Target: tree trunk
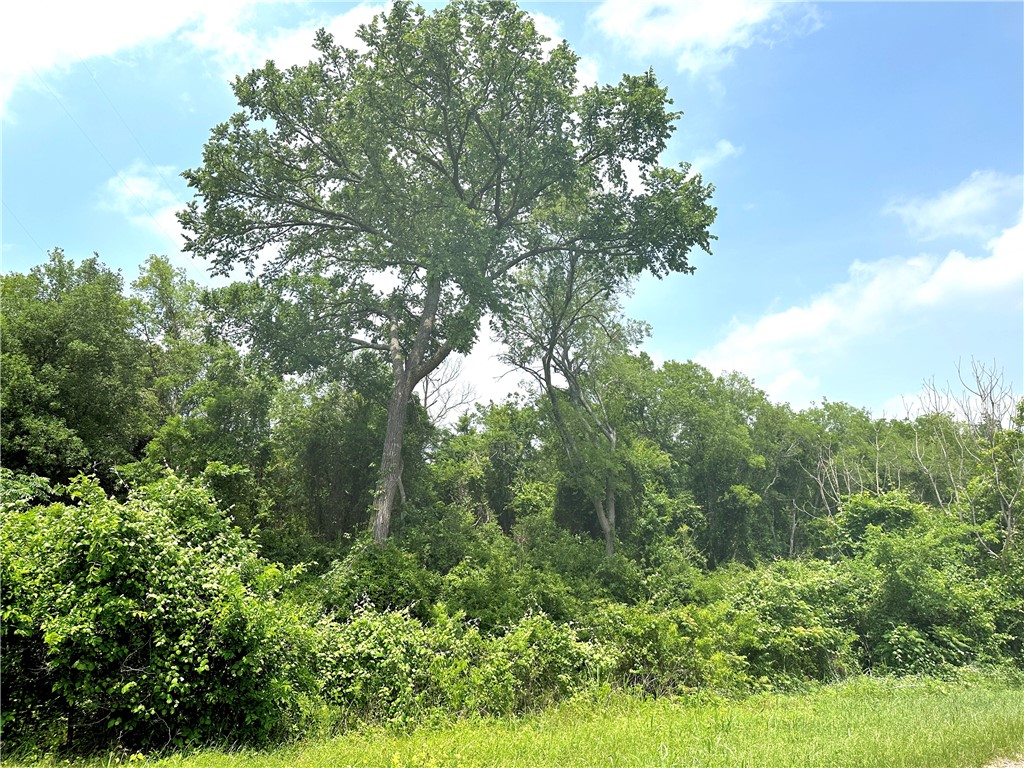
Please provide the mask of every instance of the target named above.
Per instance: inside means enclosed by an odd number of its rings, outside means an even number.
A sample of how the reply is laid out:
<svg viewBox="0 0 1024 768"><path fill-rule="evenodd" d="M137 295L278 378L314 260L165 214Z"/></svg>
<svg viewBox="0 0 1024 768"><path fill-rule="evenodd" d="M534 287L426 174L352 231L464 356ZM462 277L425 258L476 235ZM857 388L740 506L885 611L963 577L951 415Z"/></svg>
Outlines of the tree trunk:
<svg viewBox="0 0 1024 768"><path fill-rule="evenodd" d="M606 552L606 557L613 557L615 550L615 527L616 501L614 484L610 478L606 484L605 498L592 497L592 501L605 542Z"/></svg>
<svg viewBox="0 0 1024 768"><path fill-rule="evenodd" d="M389 400L386 432L381 462L378 489L372 505L372 526L374 543L383 546L389 534L391 515L396 494L401 483L402 465L402 450L407 408L411 398L411 389L405 386L403 382L397 382Z"/></svg>
<svg viewBox="0 0 1024 768"><path fill-rule="evenodd" d="M427 352L433 337L441 290L441 280L434 278L428 282L423 311L413 343L407 354L403 350L400 342L399 325L395 317L391 321L390 353L394 386L388 404L388 417L377 491L372 506L372 527L374 543L383 546L389 534L392 511L396 495L400 488L404 499L404 489L401 478L403 469L402 450L408 408L415 386L441 364L452 350L451 342L445 342L428 358Z"/></svg>
<svg viewBox="0 0 1024 768"><path fill-rule="evenodd" d="M607 482L605 505L605 515L608 525L605 533L606 557L613 557L615 550L616 522L616 501L614 484L610 478Z"/></svg>

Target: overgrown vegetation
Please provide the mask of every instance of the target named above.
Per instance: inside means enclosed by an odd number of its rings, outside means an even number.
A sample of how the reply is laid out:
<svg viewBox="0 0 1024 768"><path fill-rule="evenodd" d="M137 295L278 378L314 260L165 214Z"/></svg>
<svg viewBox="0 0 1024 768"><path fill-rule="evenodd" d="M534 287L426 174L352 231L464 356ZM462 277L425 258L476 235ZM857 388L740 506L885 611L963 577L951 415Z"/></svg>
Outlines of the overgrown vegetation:
<svg viewBox="0 0 1024 768"><path fill-rule="evenodd" d="M129 288L94 256L77 264L58 250L31 272L0 277L2 352L2 734L4 750L24 754L151 750L224 742L259 744L372 723L415 724L458 716L513 716L565 700L622 690L649 696L750 694L870 673L937 674L970 666L1017 666L1024 657L1024 560L1018 540L1024 481L1024 407L992 367L975 366L963 397L934 390L920 414L887 421L847 404L827 402L800 412L773 402L741 373L718 377L694 362L655 364L635 347L647 329L623 317L617 299L639 271L686 270L686 251L708 243L710 188L686 173L652 167L671 116L652 73L572 102L571 51L558 47L559 104L583 122L599 167L570 190L555 184L534 208L505 222L536 254L495 277L485 263L458 275L453 265L402 261L405 289L446 290L445 299L405 299L314 272L270 274L274 281L203 290L161 257L151 257ZM493 311L510 359L537 385L504 403L480 404L453 423L440 423L412 387L449 353L470 348L483 310ZM441 228L471 255L479 247L490 260L517 250L488 239L484 219L505 209L484 175L475 208L446 196L455 213ZM376 39L388 25L424 36L451 34L459 12L481 23L482 6L461 3L425 21L402 3L366 37L390 51L401 39ZM299 237L284 254L318 268L325 245L380 255L383 240ZM499 16L550 75L534 29L513 7L486 6ZM633 196L620 173L630 152L647 161L650 199ZM633 144L604 127L623 110L654 126ZM342 310L372 318L323 335L313 320ZM242 100L284 76L270 65L237 85ZM685 197L667 229L636 208L666 206ZM415 333L370 340L399 311ZM213 162L239 138L222 126L207 151ZM192 179L214 201L232 176L202 177ZM188 218L216 247L215 227L194 207ZM322 205L360 206L356 168L344 199ZM594 253L622 236L611 272ZM453 338L430 337L429 303ZM289 88L308 83L322 64L288 74ZM404 226L438 207L431 204L387 225ZM337 67L345 57L323 38L321 52ZM352 332L363 343L337 346L337 331ZM630 210L635 231L614 224ZM236 232L250 257L258 244ZM459 108L487 111L486 99Z"/></svg>

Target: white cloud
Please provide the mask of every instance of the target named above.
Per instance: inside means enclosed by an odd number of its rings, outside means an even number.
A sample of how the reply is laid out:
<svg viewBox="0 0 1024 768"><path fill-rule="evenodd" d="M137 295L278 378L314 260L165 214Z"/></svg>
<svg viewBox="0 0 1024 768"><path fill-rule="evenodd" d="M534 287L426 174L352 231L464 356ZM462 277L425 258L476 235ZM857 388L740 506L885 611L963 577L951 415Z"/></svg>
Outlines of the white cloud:
<svg viewBox="0 0 1024 768"><path fill-rule="evenodd" d="M987 244L987 255L973 258L954 250L941 260L930 255L854 263L849 269L849 278L802 305L767 314L751 323L735 323L722 342L696 356L699 363L715 371L740 371L755 378L772 398L799 406L807 405L817 396L818 376L812 372L823 370L829 360L842 355L845 346L883 331L889 335L911 325L919 315L936 311L949 315L959 306L1019 301L1024 281L1024 224L1017 223Z"/></svg>
<svg viewBox="0 0 1024 768"><path fill-rule="evenodd" d="M266 34L250 23L261 4L258 0L177 0L171 3L144 3L113 0L96 0L92 2L62 4L58 12L48 3L6 3L0 28L0 104L6 120L10 116L6 105L17 87L37 85L39 76L95 57L108 56L177 36L183 42L215 58L226 77L232 77L273 58L281 67L308 62L315 55L312 46L315 30L322 26L330 30L341 45L356 46L356 28L387 8L385 4L359 3L342 14L309 20L304 25Z"/></svg>
<svg viewBox="0 0 1024 768"><path fill-rule="evenodd" d="M893 199L882 212L898 215L914 236L926 241L952 235L968 236L986 239L998 232L999 224L1007 219L1007 214L1019 209L1024 199L1024 177L1007 175L992 171L976 171L958 186L930 198Z"/></svg>
<svg viewBox="0 0 1024 768"><path fill-rule="evenodd" d="M364 47L355 34L361 25L370 23L376 15L386 11L390 4L361 3L338 15L311 19L299 26L266 34L259 30L242 31L239 17L226 15L206 18L201 26L185 35L185 39L196 47L214 52L218 58L224 77L228 79L262 65L272 59L279 68L305 64L318 56L313 47L316 30L322 27L332 34L337 45L358 49Z"/></svg>
<svg viewBox="0 0 1024 768"><path fill-rule="evenodd" d="M711 150L700 154L692 161L691 165L693 173L704 173L712 167L729 158L741 155L743 151L743 147L737 147L729 141L725 139L720 139Z"/></svg>
<svg viewBox="0 0 1024 768"><path fill-rule="evenodd" d="M585 87L594 86L599 83L599 77L600 67L597 60L585 56L581 56L577 64L577 70L578 86Z"/></svg>
<svg viewBox="0 0 1024 768"><path fill-rule="evenodd" d="M119 215L132 225L147 231L163 241L163 246L152 243L152 250L166 255L176 267L184 268L191 279L210 285L228 284L230 279L208 275L204 263L183 252L184 234L177 217L188 195L174 167L153 165L137 161L104 182L97 193L96 209ZM244 270L240 266L233 274L231 279L243 279ZM174 192L176 188L181 189L180 193Z"/></svg>
<svg viewBox="0 0 1024 768"><path fill-rule="evenodd" d="M62 68L93 57L109 55L170 36L183 27L209 17L236 16L249 0L230 0L214 3L197 0L178 0L171 3L111 2L65 3L56 8L51 3L5 3L0 30L0 102L5 112L9 98L16 88L53 68Z"/></svg>
<svg viewBox="0 0 1024 768"><path fill-rule="evenodd" d="M464 359L462 365L463 379L472 386L477 402L484 403L491 401L499 403L515 392L524 392L528 385L523 383L524 373L500 361L498 357L504 350L502 343L496 339L494 333L490 331L491 319L487 316L482 319L479 339L469 354Z"/></svg>
<svg viewBox="0 0 1024 768"><path fill-rule="evenodd" d="M556 47L563 41L564 37L561 30L561 23L557 20L545 14L537 12L534 12L529 14L538 33L549 39L543 45L545 52L549 52Z"/></svg>
<svg viewBox="0 0 1024 768"><path fill-rule="evenodd" d="M97 205L99 209L120 214L136 226L144 227L168 240L179 251L183 243L181 228L176 218L176 212L184 206L178 195L172 191L172 186L178 184L175 169L169 166L153 166L137 161L133 165L107 180L103 185Z"/></svg>
<svg viewBox="0 0 1024 768"><path fill-rule="evenodd" d="M757 44L772 44L791 34L806 34L819 28L820 24L813 6L800 3L782 3L763 0L694 0L687 2L671 2L667 0L604 0L591 16L605 35L618 41L640 56L660 55L675 56L678 70L695 74L704 70L718 70L730 63L736 51Z"/></svg>

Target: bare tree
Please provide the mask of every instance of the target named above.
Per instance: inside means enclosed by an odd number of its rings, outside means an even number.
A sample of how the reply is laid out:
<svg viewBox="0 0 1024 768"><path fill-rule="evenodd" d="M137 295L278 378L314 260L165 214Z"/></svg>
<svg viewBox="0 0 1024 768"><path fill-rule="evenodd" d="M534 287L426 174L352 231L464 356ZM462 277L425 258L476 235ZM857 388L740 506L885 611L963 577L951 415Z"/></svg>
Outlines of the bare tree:
<svg viewBox="0 0 1024 768"><path fill-rule="evenodd" d="M432 423L438 425L445 424L454 416L476 401L477 393L472 384L462 379L464 357L453 355L445 360L442 364L420 382L419 391L421 401Z"/></svg>
<svg viewBox="0 0 1024 768"><path fill-rule="evenodd" d="M1019 508L1024 490L1024 401L1017 396L1001 368L972 360L969 373L957 366L962 392L939 387L932 381L926 384L921 399L921 414L915 421L915 459L930 481L938 503L941 507L976 526L978 542L988 554L996 557L1013 546L1017 533ZM978 526L984 521L995 521L999 532L998 540L986 537Z"/></svg>

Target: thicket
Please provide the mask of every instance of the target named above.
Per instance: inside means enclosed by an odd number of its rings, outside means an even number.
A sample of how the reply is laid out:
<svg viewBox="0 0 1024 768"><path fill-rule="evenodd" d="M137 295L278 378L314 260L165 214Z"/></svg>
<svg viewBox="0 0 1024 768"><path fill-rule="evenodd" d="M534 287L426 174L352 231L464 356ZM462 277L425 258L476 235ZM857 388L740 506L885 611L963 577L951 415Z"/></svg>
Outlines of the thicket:
<svg viewBox="0 0 1024 768"><path fill-rule="evenodd" d="M109 498L94 479L80 477L55 490L5 472L2 527L3 649L2 723L5 743L61 742L79 749L95 749L111 743L150 747L245 734L247 738L262 739L286 730L304 696L317 692L304 653L307 630L277 599L287 574L263 560L205 489L170 476L130 492L124 500ZM59 496L63 500L40 503L39 494Z"/></svg>
<svg viewBox="0 0 1024 768"><path fill-rule="evenodd" d="M998 575L990 572L965 527L898 493L856 496L842 512L836 534L850 553L830 560L806 558L749 566L734 564L710 573L692 566L670 589L644 590L664 577L659 565L622 558L608 563L600 540L557 532L550 509L522 522L529 535L552 534L534 549L516 527L507 535L495 524L465 520L460 532L446 529L447 543L469 552L445 573L423 564L430 547L411 550L401 540L379 549L364 536L328 567L284 568L259 557L257 544L235 527L205 486L169 474L114 498L93 479L81 477L59 487L5 471L2 517L3 640L3 738L6 751L149 749L224 741L258 743L367 722L413 723L455 716L520 713L585 692L617 687L657 696L707 690L727 695L839 679L858 671L932 673L968 664L1020 662L1020 564L1014 557ZM900 522L895 531L870 523L855 540L844 531L864 516ZM625 582L635 590L631 599L614 596Z"/></svg>
<svg viewBox="0 0 1024 768"><path fill-rule="evenodd" d="M855 672L932 672L972 664L1020 664L1024 642L1024 562L1016 536L1024 460L1024 409L989 368L977 368L971 398L940 403L915 419L883 420L844 404L827 402L801 413L773 404L743 376L715 377L695 363L654 365L640 354L607 369L629 378L616 409L620 451L613 476L618 515L613 553L542 394L479 407L446 426L414 398L405 445L402 497L388 545L376 546L367 533L374 450L385 421L388 378L371 358L353 357L344 376L291 378L252 351L244 353L218 333L218 296L202 292L162 259L152 258L126 296L119 277L92 258L77 266L58 251L31 273L0 278L3 302L2 703L3 749L91 751L116 746L139 749L225 740L259 743L369 721L413 722L456 715L517 713L603 686L661 695L704 689L728 694L841 678Z"/></svg>

